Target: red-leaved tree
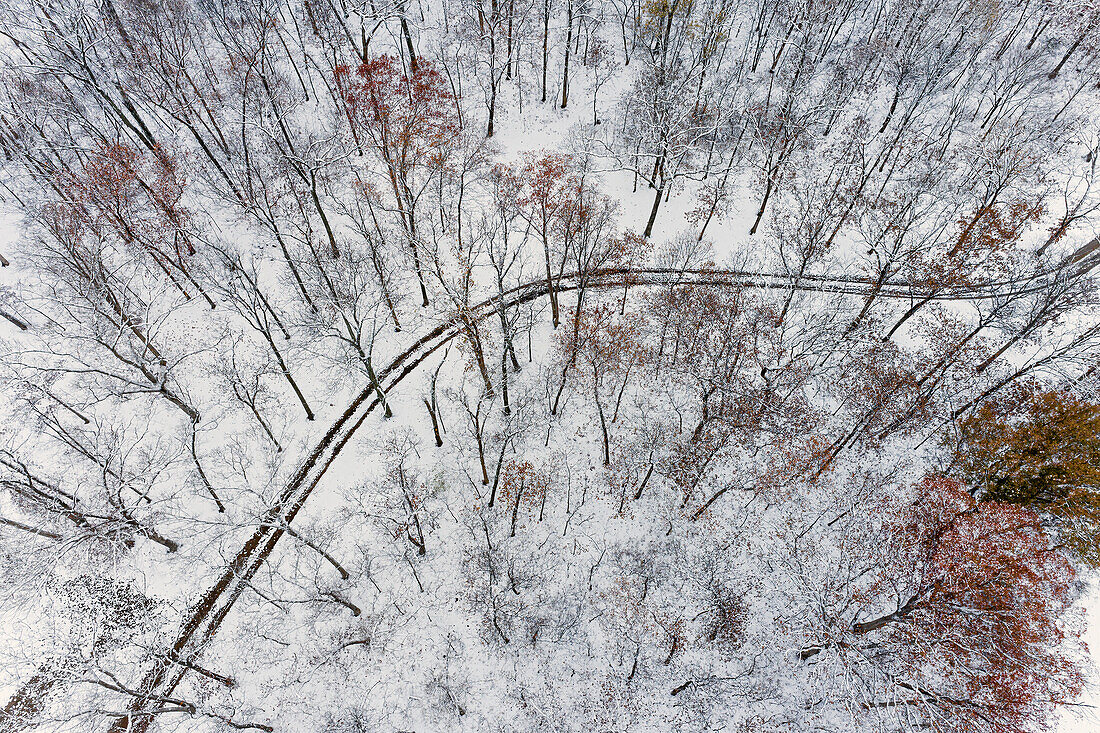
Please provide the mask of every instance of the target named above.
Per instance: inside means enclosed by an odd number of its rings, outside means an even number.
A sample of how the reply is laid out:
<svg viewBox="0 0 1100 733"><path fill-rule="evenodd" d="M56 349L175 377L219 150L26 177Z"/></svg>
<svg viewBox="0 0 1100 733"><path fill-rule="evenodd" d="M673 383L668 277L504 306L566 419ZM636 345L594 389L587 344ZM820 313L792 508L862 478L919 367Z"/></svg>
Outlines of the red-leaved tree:
<svg viewBox="0 0 1100 733"><path fill-rule="evenodd" d="M918 714L934 730L1020 732L1042 730L1057 705L1078 695L1083 682L1076 655L1083 647L1072 606L1075 580L1073 568L1041 525L1037 514L1026 508L995 502L977 502L953 479L929 475L918 486L918 498L888 524L890 538L886 565L868 598L869 613L859 613L840 648L853 659L871 663L883 682L882 698L867 705L878 708L901 706ZM883 613L886 601L893 609Z"/></svg>
<svg viewBox="0 0 1100 733"><path fill-rule="evenodd" d="M188 258L196 253L190 237L191 213L181 204L187 182L179 163L159 147L155 155L142 152L122 144L102 144L93 150L81 168L60 173L56 184L64 199L60 206L67 209L66 216L72 221L81 221L85 230L103 236L111 235L136 254L149 257L180 291L190 297L187 285L197 290L213 305L198 281L193 276Z"/></svg>
<svg viewBox="0 0 1100 733"><path fill-rule="evenodd" d="M581 185L581 178L576 163L571 156L560 154L528 157L518 175L525 184L519 192L518 200L521 214L531 225L538 235L543 246L546 282L549 293L553 324L556 329L560 321L560 314L557 294L554 284L556 275L560 275L563 258L560 254L561 247L556 245L553 231L557 221L567 213L574 198L574 193Z"/></svg>
<svg viewBox="0 0 1100 733"><path fill-rule="evenodd" d="M454 98L444 77L427 61L419 60L414 70L406 74L397 58L383 54L364 63L353 71L348 66L336 66L334 79L347 107L347 116L357 140L372 152L384 169L394 196L398 218L406 235L419 281L424 304L428 304L418 245L417 204L427 187L444 167L453 141L459 130Z"/></svg>

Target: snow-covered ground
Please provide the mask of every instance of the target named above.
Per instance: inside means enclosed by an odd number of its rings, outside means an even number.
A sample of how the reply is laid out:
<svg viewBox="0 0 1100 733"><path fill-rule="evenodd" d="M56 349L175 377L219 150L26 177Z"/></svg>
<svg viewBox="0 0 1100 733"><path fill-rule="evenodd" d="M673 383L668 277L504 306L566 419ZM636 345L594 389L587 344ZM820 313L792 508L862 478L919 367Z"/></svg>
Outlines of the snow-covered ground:
<svg viewBox="0 0 1100 733"><path fill-rule="evenodd" d="M1083 637L1089 647L1092 663L1088 673L1087 689L1077 704L1082 707L1067 706L1062 713L1056 729L1058 733L1093 733L1100 729L1100 584L1094 579L1087 594L1082 599L1081 604L1085 614L1087 627Z"/></svg>
<svg viewBox="0 0 1100 733"><path fill-rule="evenodd" d="M832 639L852 631L854 620L891 612L887 579L862 589L856 581L881 569L870 556L893 546L876 540L886 520L872 513L829 536L825 529L858 509L864 490L884 507L908 517L891 487L910 489L929 468L910 460L921 448L905 443L834 480L784 485L803 455L818 455L820 442L793 442L770 454L750 436L742 447L717 461L721 475L682 491L671 475L689 470L669 457L666 476L647 482L655 464L653 446L672 435L690 435L698 396L666 372L649 374L641 385L623 378L614 412L607 441L623 458L622 464L601 459L600 425L585 382L560 361L567 329L551 329L545 299L538 299L527 313L532 323L517 344L523 368L510 377L514 407L502 412L481 387L469 334L461 334L409 375L389 396L396 417L385 421L376 409L361 425L330 466L299 513L288 515L297 534L285 536L211 640L195 653L204 665L235 675L236 686L224 691L207 676L190 674L181 689L187 699L213 700L212 713L252 716L293 732L319 726L327 713L423 730L444 729L488 730L522 714L528 727L547 727L559 714L588 727L595 721L633 730L628 720L658 730L674 721L718 719L724 694L744 694L756 707L744 730L770 715L780 720L784 707L814 708L796 687L827 690L830 703L806 718L828 730L843 730L843 714L861 715L911 703L882 698L855 683L857 669L876 675L883 669L846 658L847 642ZM261 374L271 399L263 407L282 442L277 453L240 405L227 409L215 402L224 385L203 384L246 342L265 354L267 346L225 306L211 312L198 298L173 312L163 332L171 344L193 344L205 350L186 363L204 411L200 432L181 440L187 428L166 430L165 444L176 447L180 480L148 517L184 535L178 555L143 541L111 572L165 603L168 616L193 610L196 598L222 574L245 537L270 526L259 519L302 460L368 382L356 357L339 364L337 338L305 310L270 237L237 213L224 216L212 207L208 224L242 253L264 250L259 278L276 305L262 312L281 313L289 326L268 343L288 354L289 366ZM502 88L495 136L487 144L487 158L517 165L525 154L572 152L593 165L594 188L618 202L616 229L642 230L652 207L653 189L606 156L585 157L595 145L585 67L574 69L574 102L566 112L555 105L522 105L513 86ZM758 162L737 168L727 183L733 211L714 220L707 232L718 266L764 261L777 268L775 231L748 235L761 200ZM822 397L821 412L836 414L869 395L886 401L898 386L889 382L895 345L918 351L928 334L917 328L883 347L878 321L862 342L845 344L853 358L886 354L882 362L870 361L867 382L829 403L829 390L851 375L842 363L830 372L830 383L805 386L805 394ZM33 652L51 629L25 611L29 602L0 617L0 658L22 660L2 673L0 700L6 699L40 664ZM1086 694L1059 716L1057 733L1100 730L1100 720L1090 706L1100 703L1100 580L1081 600L1093 662ZM375 366L387 363L424 332L460 312L441 297L424 309L407 297L401 305L402 332L387 327L374 345ZM678 237L693 243L698 229L685 214L698 203L699 180L674 179L646 251L651 255ZM790 328L795 334L804 320L827 322L818 335L850 318L859 301L851 296L813 294ZM782 299L771 292L737 301L730 324L745 316L766 352L774 318ZM619 109L616 100L631 88L639 63L615 76L600 92L601 132L630 121L635 111ZM877 255L841 240L830 254L831 275L867 275ZM0 252L16 260L12 267L0 269L0 288L19 285L15 216L0 217ZM439 381L446 444L436 449L424 405L433 387L431 376L446 354ZM495 370L510 374L495 322L489 317L482 333ZM313 404L316 420L307 422L282 378L296 374ZM719 607L729 637L684 631ZM539 282L541 250L534 246L513 275L517 282ZM413 280L404 248L393 246L394 281L411 292ZM363 244L345 213L334 219L350 253ZM952 334L956 306L936 310L929 347L936 347L934 326ZM483 261L475 269L474 301L494 294ZM239 278L240 268L212 259L214 278ZM543 503L521 504L529 469ZM626 324L644 300L622 288ZM480 126L477 85L469 79L468 112ZM217 513L202 485L227 497L228 513ZM556 383L565 395L561 413L545 414ZM149 661L138 643L126 671L140 671ZM607 358L620 357L632 335L624 329ZM589 297L593 303L618 304L619 289ZM774 367L753 367L744 394ZM0 319L0 340L19 337L14 325ZM198 481L191 460L202 474L202 460L222 470ZM317 268L323 278L343 264L335 256ZM884 306L882 317L896 318L909 304ZM890 682L890 695L925 692ZM490 476L495 466L504 473L500 497ZM745 335L734 328L717 340L731 344ZM714 578L740 582L741 596L731 592ZM490 484L498 505L495 513L485 511ZM45 583L45 574L23 584L37 592ZM600 383L594 366L591 386L598 407ZM498 624L498 605L516 621ZM801 343L781 360L803 358ZM492 448L488 467L480 450L483 440ZM241 127L241 136L266 120L258 118ZM853 580L834 587L833 570ZM334 166L334 189L348 171ZM700 641L700 649L682 648L688 636ZM645 399L653 394L668 401L656 407ZM349 168L366 165L348 151ZM442 220L451 199L436 202ZM315 119L301 125L307 133L317 132ZM459 269L444 253L440 267ZM194 729L215 730L214 717ZM308 117L308 105L286 117ZM733 412L753 412L748 399ZM108 401L96 392L90 409ZM565 311L572 307L572 293L561 300ZM319 224L305 217L319 241ZM455 245L444 232L436 244ZM782 435L805 436L786 425ZM714 604L698 611L699 596ZM768 145L768 133L753 144ZM506 509L514 498L510 524Z"/></svg>

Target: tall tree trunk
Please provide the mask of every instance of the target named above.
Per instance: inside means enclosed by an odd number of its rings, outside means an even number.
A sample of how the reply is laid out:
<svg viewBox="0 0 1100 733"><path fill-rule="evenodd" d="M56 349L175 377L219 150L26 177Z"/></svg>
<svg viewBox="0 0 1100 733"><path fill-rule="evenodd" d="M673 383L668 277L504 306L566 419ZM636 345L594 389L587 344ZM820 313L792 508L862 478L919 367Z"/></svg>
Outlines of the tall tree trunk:
<svg viewBox="0 0 1100 733"><path fill-rule="evenodd" d="M569 66L573 32L574 0L568 0L567 7L567 38L565 46L563 74L562 96L561 109L567 108L569 87Z"/></svg>
<svg viewBox="0 0 1100 733"><path fill-rule="evenodd" d="M644 232L644 237L648 239L651 235L661 201L664 190L664 183L663 178L656 191L651 209Z"/></svg>
<svg viewBox="0 0 1100 733"><path fill-rule="evenodd" d="M548 41L549 33L549 24L550 0L544 0L543 5L543 31L542 54L541 102L545 103L547 100L547 81L549 49Z"/></svg>

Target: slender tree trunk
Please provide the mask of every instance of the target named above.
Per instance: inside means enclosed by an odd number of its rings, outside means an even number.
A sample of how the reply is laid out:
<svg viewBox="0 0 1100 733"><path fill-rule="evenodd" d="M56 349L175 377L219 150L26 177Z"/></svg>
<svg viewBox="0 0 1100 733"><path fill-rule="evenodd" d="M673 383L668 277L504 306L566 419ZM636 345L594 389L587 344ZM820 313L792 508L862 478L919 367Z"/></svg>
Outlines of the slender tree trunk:
<svg viewBox="0 0 1100 733"><path fill-rule="evenodd" d="M317 192L316 171L310 170L310 187L311 195L314 205L320 216L330 244L330 251L331 255L334 259L340 257L340 251L334 233L327 216L322 206Z"/></svg>
<svg viewBox="0 0 1100 733"><path fill-rule="evenodd" d="M372 360L368 357L365 361L368 376L376 392L383 407L385 417L390 418L393 414L389 404L384 390L378 379L372 364Z"/></svg>
<svg viewBox="0 0 1100 733"><path fill-rule="evenodd" d="M315 419L315 415L301 390L294 379L281 353L275 344L269 333L266 329L262 329L261 331L268 343L276 359L277 364L281 373L283 374L303 408L306 414L307 420L312 421Z"/></svg>
<svg viewBox="0 0 1100 733"><path fill-rule="evenodd" d="M485 453L482 426L476 424L475 428L476 436L475 435L478 452L480 467L482 471L482 485L489 485L489 481ZM495 490L490 500L489 507L492 508L495 495Z"/></svg>
<svg viewBox="0 0 1100 733"><path fill-rule="evenodd" d="M551 309L553 326L556 330L559 324L559 308L556 290L554 286L554 282L550 258L550 253L548 237L544 227L543 237L544 253L544 259L546 271L546 280Z"/></svg>
<svg viewBox="0 0 1100 733"><path fill-rule="evenodd" d="M764 196L753 225L748 233L755 236L774 188L774 184L771 176L769 174L766 184Z"/></svg>
<svg viewBox="0 0 1100 733"><path fill-rule="evenodd" d="M418 73L418 63L412 40L410 31L404 11L403 6L400 24L406 45L407 51L409 57L410 69L414 75ZM364 45L364 53L367 52Z"/></svg>
<svg viewBox="0 0 1100 733"><path fill-rule="evenodd" d="M1048 74L1048 78L1052 79L1056 78L1065 64L1076 50L1083 40L1086 33L1082 33L1071 46L1053 70Z"/></svg>
<svg viewBox="0 0 1100 733"><path fill-rule="evenodd" d="M518 517L518 512L522 497L524 486L524 482L521 476L517 488L515 502L514 502L512 515L510 537L515 537Z"/></svg>
<svg viewBox="0 0 1100 733"><path fill-rule="evenodd" d="M928 295L915 303L895 324L887 334L883 337L883 341L889 341L897 330L910 318L914 315L925 305L932 300L932 296Z"/></svg>
<svg viewBox="0 0 1100 733"><path fill-rule="evenodd" d="M609 434L605 412L599 396L598 384L599 380L595 378L597 374L594 374L594 389L593 394L599 418L602 435L603 459L603 464L606 468L610 463Z"/></svg>
<svg viewBox="0 0 1100 733"><path fill-rule="evenodd" d="M10 322L21 330L25 331L29 329L28 324L16 316L0 308L0 316Z"/></svg>
<svg viewBox="0 0 1100 733"><path fill-rule="evenodd" d="M436 415L431 403L427 398L423 398L423 401L430 417L435 441L437 447L441 447L443 443L440 432L439 425Z"/></svg>
<svg viewBox="0 0 1100 733"><path fill-rule="evenodd" d="M190 428L191 435L190 444L190 453L198 475L206 490L217 506L219 513L224 513L226 508L214 489L205 472L199 459L197 451L197 432L195 424L193 422Z"/></svg>
<svg viewBox="0 0 1100 733"><path fill-rule="evenodd" d="M907 601L904 605L894 612L887 614L866 622L854 623L851 630L855 634L863 634L877 630L891 623L903 620L909 616L913 611L918 601L918 597L914 596Z"/></svg>
<svg viewBox="0 0 1100 733"><path fill-rule="evenodd" d="M660 185L656 190L653 202L643 236L648 239L651 235L658 211L664 189L664 183L663 178Z"/></svg>
<svg viewBox="0 0 1100 733"><path fill-rule="evenodd" d="M238 398L247 405L266 435L271 440L275 447L277 452L282 452L283 448L270 427L260 413L254 401L250 399L244 399L239 391L238 393L235 384L233 389L237 394Z"/></svg>
<svg viewBox="0 0 1100 733"><path fill-rule="evenodd" d="M543 5L543 29L542 52L542 69L541 92L541 103L547 102L547 79L548 59L549 55L548 50L550 0L544 0Z"/></svg>
<svg viewBox="0 0 1100 733"><path fill-rule="evenodd" d="M508 345L506 340L501 350L500 366L501 374L501 391L503 403L503 413L507 415L511 414L508 386Z"/></svg>
<svg viewBox="0 0 1100 733"><path fill-rule="evenodd" d="M569 87L569 68L570 56L573 34L574 0L567 0L567 38L565 46L563 74L562 96L561 109L567 108Z"/></svg>

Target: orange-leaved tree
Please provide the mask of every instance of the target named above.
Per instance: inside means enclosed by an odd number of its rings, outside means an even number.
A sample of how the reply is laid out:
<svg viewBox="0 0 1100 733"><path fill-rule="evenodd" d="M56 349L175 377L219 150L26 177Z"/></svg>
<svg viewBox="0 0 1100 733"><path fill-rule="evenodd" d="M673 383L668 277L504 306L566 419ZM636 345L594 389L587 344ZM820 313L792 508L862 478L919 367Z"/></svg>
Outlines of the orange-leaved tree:
<svg viewBox="0 0 1100 733"><path fill-rule="evenodd" d="M962 475L980 498L1033 507L1056 521L1067 545L1092 564L1100 564L1100 549L1096 546L1100 531L1100 405L1066 390L1045 389L1035 384L1023 384L1002 398L988 402L961 423L961 440L955 458Z"/></svg>
<svg viewBox="0 0 1100 733"><path fill-rule="evenodd" d="M1082 689L1080 627L1072 607L1075 597L1075 571L1032 509L999 502L978 502L953 478L929 475L918 486L916 501L903 506L889 522L890 535L883 569L877 581L879 595L890 599L889 611L858 615L839 651L854 663L871 665L883 685L884 700L870 705L906 706L929 729L974 732L992 730L1015 733L1045 729L1058 703L1073 699Z"/></svg>
<svg viewBox="0 0 1100 733"><path fill-rule="evenodd" d="M393 194L400 225L405 234L419 282L424 306L428 305L418 241L418 203L425 190L446 166L453 144L460 131L459 121L454 108L455 100L442 74L429 63L421 60L411 72L406 73L394 56L382 55L371 59L353 70L345 66L336 66L335 82L345 103L347 115L353 134L381 165Z"/></svg>

